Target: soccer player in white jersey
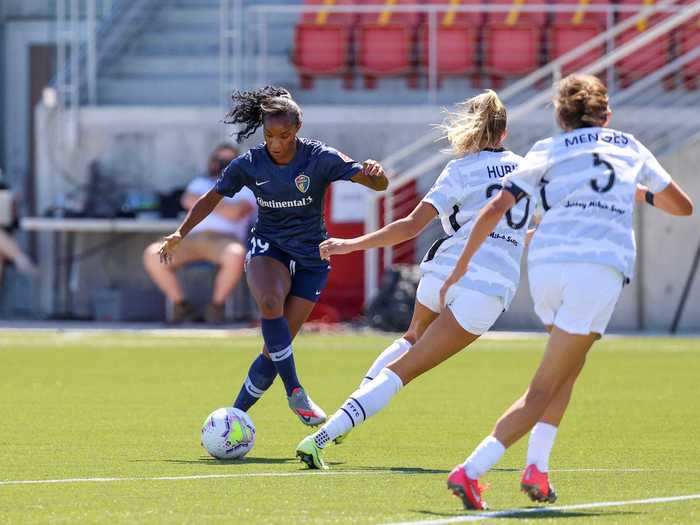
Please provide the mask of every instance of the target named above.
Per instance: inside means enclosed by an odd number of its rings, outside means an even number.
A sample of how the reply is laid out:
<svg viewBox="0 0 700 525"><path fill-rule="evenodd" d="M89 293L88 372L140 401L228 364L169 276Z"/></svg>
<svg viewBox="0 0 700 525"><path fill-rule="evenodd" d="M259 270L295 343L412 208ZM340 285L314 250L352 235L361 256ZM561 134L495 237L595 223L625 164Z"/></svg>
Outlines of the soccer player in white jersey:
<svg viewBox="0 0 700 525"><path fill-rule="evenodd" d="M441 299L448 305L455 286L472 273L482 246L510 209L523 199L538 195L545 212L529 247L528 261L530 286L536 312L550 334L542 361L526 391L499 419L491 434L482 441L464 463L457 466L448 476L448 488L463 501L466 509L485 509L478 479L497 463L507 448L533 428L520 488L536 501L552 501L556 498L548 479L548 460L558 426L569 402L574 383L584 364L587 352L605 330L623 286L632 276L635 258L633 215L635 201L645 201L673 215L691 215L693 203L648 150L631 135L607 127L611 116L606 88L598 78L573 74L560 82L554 101L555 113L563 134L536 143L513 174L504 179L504 189L480 211L476 219L463 252L441 290Z"/></svg>
<svg viewBox="0 0 700 525"><path fill-rule="evenodd" d="M440 311L439 292L446 277L450 274L468 236L476 212L502 188L502 178L516 169L521 157L502 148L501 144L506 135L506 110L494 91L488 91L465 102L460 111L450 116L444 124L447 137L459 158L450 162L425 197L408 216L371 233L352 239L328 239L319 246L323 257L397 244L417 236L434 218L439 218L447 236L435 242L421 263L422 277L418 287L413 317L407 332L384 351L370 368L360 386L318 432L305 438L297 447L297 456L311 468L325 468L321 450L382 409L404 385L466 347L487 331L509 304L518 286L520 265L530 214L534 207L529 198L524 199L501 220L474 260L474 272L460 280L447 298L447 309Z"/></svg>

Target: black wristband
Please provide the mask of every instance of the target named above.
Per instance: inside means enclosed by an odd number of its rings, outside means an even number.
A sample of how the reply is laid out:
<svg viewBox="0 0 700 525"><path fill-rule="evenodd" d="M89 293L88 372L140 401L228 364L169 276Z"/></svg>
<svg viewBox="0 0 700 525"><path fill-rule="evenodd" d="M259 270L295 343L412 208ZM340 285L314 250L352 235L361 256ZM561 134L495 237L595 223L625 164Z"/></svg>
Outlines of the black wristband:
<svg viewBox="0 0 700 525"><path fill-rule="evenodd" d="M654 195L651 191L647 191L645 195L645 199L648 204L652 206L654 206Z"/></svg>

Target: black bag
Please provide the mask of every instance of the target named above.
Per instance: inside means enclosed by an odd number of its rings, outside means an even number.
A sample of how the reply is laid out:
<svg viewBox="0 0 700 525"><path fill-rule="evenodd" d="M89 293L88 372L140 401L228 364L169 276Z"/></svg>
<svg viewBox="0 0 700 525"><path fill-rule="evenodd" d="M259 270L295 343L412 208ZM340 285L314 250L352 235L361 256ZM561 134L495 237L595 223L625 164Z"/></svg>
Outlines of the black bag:
<svg viewBox="0 0 700 525"><path fill-rule="evenodd" d="M409 327L413 312L417 288L420 280L420 271L418 265L397 264L384 271L377 296L373 299L367 309L366 315L370 326L376 329L397 332L405 331Z"/></svg>

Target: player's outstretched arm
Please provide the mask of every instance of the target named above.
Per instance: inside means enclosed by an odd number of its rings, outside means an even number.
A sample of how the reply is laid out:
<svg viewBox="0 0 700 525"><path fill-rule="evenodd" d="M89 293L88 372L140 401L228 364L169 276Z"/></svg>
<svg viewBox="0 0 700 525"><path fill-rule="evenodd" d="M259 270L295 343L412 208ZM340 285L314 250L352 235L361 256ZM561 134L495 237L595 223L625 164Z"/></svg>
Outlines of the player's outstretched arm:
<svg viewBox="0 0 700 525"><path fill-rule="evenodd" d="M389 182L382 166L376 161L369 159L363 162L363 169L350 179L354 182L360 184L376 191L383 191L387 189Z"/></svg>
<svg viewBox="0 0 700 525"><path fill-rule="evenodd" d="M479 213L477 217L466 244L451 274L444 283L441 289L440 294L441 305L444 305L444 299L447 292L451 286L461 279L468 269L469 263L474 255L486 239L493 231L496 227L498 223L503 217L516 203L516 198L510 191L502 190L497 195L497 196L486 204Z"/></svg>
<svg viewBox="0 0 700 525"><path fill-rule="evenodd" d="M657 193L651 193L648 188L642 185L637 185L636 198L638 202L646 202L660 209L669 214L677 216L687 216L692 215L694 206L691 199L680 187L680 186L672 180L663 190Z"/></svg>
<svg viewBox="0 0 700 525"><path fill-rule="evenodd" d="M172 261L173 254L179 243L192 229L211 213L223 197L213 188L200 197L190 209L180 227L172 234L165 237L159 250L161 263L168 264Z"/></svg>
<svg viewBox="0 0 700 525"><path fill-rule="evenodd" d="M429 203L421 201L411 213L406 217L393 222L374 232L350 239L329 238L320 244L321 257L328 260L329 256L350 253L355 251L395 245L415 237L437 216L437 210Z"/></svg>

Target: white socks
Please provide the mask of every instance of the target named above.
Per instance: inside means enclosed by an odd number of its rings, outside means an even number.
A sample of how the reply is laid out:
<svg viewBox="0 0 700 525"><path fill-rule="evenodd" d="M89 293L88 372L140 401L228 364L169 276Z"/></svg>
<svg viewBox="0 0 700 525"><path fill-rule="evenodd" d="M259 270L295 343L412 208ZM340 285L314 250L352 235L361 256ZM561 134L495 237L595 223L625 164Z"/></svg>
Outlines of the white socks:
<svg viewBox="0 0 700 525"><path fill-rule="evenodd" d="M538 422L531 431L528 448L526 466L534 464L538 470L544 473L548 472L549 468L548 462L557 432L557 427L543 422ZM464 466L467 476L473 479L479 479L499 461L507 449L494 436L487 436L478 446L465 462Z"/></svg>
<svg viewBox="0 0 700 525"><path fill-rule="evenodd" d="M549 459L558 428L550 424L542 422L538 422L533 428L530 434L527 455L526 467L531 464L535 464L538 470L544 473L548 472L549 466Z"/></svg>
<svg viewBox="0 0 700 525"><path fill-rule="evenodd" d="M350 430L381 410L403 386L400 377L388 368L384 368L375 379L367 383L354 392L341 407L322 427L313 437L318 447L323 448L330 441Z"/></svg>
<svg viewBox="0 0 700 525"><path fill-rule="evenodd" d="M372 380L377 377L381 370L403 355L411 348L412 344L404 338L400 338L396 340L379 355L369 369L359 385L361 387Z"/></svg>
<svg viewBox="0 0 700 525"><path fill-rule="evenodd" d="M472 479L479 479L499 461L507 449L493 436L488 436L480 443L474 451L467 459L464 464L465 471L468 477Z"/></svg>

